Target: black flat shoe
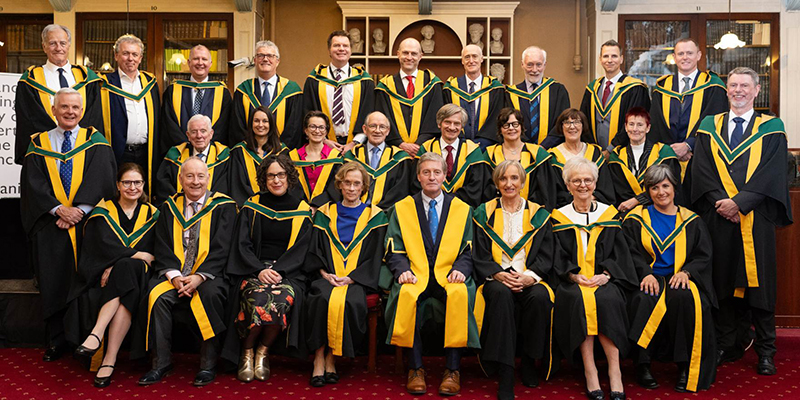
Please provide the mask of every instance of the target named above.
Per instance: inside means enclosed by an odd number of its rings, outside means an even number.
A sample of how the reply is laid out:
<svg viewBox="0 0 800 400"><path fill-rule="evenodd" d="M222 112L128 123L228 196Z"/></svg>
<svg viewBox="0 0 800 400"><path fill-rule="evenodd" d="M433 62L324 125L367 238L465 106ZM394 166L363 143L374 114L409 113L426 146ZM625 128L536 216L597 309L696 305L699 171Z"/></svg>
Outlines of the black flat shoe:
<svg viewBox="0 0 800 400"><path fill-rule="evenodd" d="M214 369L201 369L196 375L192 385L197 386L204 386L209 384L215 380L216 374Z"/></svg>
<svg viewBox="0 0 800 400"><path fill-rule="evenodd" d="M67 351L67 343L62 344L48 347L45 352L42 358L44 362L50 362L55 361L61 358L63 354Z"/></svg>
<svg viewBox="0 0 800 400"><path fill-rule="evenodd" d="M725 350L718 350L717 357L717 367L725 363L734 362L740 359L743 355L741 351Z"/></svg>
<svg viewBox="0 0 800 400"><path fill-rule="evenodd" d="M170 364L163 368L157 369L153 369L144 374L139 380L137 384L145 386L153 384L158 382L170 373L174 365Z"/></svg>
<svg viewBox="0 0 800 400"><path fill-rule="evenodd" d="M593 400L604 400L605 396L603 391L600 389L592 391L587 390L586 388L586 395L588 399Z"/></svg>
<svg viewBox="0 0 800 400"><path fill-rule="evenodd" d="M649 364L642 363L636 366L636 378L637 384L643 388L648 389L654 389L659 387L659 385L653 376L651 372Z"/></svg>
<svg viewBox="0 0 800 400"><path fill-rule="evenodd" d="M676 384L674 388L675 392L683 393L687 392L688 376L688 366L679 364L678 369L678 376Z"/></svg>
<svg viewBox="0 0 800 400"><path fill-rule="evenodd" d="M111 382L111 376L113 375L113 370L115 369L115 365L101 365L98 369L98 373L101 368L112 368L112 374L105 377L95 377L94 380L93 385L98 388L104 388L109 386Z"/></svg>
<svg viewBox="0 0 800 400"><path fill-rule="evenodd" d="M321 375L317 376L312 376L310 379L310 385L313 387L322 387L326 384L324 375Z"/></svg>
<svg viewBox="0 0 800 400"><path fill-rule="evenodd" d="M757 373L760 375L774 375L777 371L776 367L774 363L773 357L767 356L760 356L757 366Z"/></svg>
<svg viewBox="0 0 800 400"><path fill-rule="evenodd" d="M520 378L523 385L527 387L533 388L538 387L539 383L538 379L538 375L535 364L535 360L530 359L525 355L522 360L520 372Z"/></svg>
<svg viewBox="0 0 800 400"><path fill-rule="evenodd" d="M609 397L610 400L626 400L626 394L623 392L621 392L611 391Z"/></svg>
<svg viewBox="0 0 800 400"><path fill-rule="evenodd" d="M339 382L339 377L337 373L335 372L325 372L323 376L324 376L324 380L326 384L335 384Z"/></svg>

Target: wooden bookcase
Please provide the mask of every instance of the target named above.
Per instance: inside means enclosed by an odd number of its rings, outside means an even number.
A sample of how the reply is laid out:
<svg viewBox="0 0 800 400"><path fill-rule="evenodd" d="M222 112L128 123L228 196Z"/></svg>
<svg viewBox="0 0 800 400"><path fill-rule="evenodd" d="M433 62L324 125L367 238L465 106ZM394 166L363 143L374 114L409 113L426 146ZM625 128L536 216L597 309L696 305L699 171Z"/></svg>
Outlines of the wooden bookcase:
<svg viewBox="0 0 800 400"><path fill-rule="evenodd" d="M41 44L41 33L45 26L53 22L53 15L4 15L0 16L0 39L4 44L0 49L0 67L3 72L22 73L31 65L42 65L48 61Z"/></svg>
<svg viewBox="0 0 800 400"><path fill-rule="evenodd" d="M755 108L760 111L770 111L779 115L779 71L780 33L779 25L780 13L721 13L717 14L632 14L619 16L619 40L624 48L625 64L623 70L644 81L652 88L659 76L677 71L671 56L676 41L682 37L691 37L697 40L703 54L698 66L702 69L709 69L719 74L726 81L728 71L738 66L748 66L758 73L762 91L755 102ZM721 50L713 48L721 36L731 30L747 45L740 48Z"/></svg>

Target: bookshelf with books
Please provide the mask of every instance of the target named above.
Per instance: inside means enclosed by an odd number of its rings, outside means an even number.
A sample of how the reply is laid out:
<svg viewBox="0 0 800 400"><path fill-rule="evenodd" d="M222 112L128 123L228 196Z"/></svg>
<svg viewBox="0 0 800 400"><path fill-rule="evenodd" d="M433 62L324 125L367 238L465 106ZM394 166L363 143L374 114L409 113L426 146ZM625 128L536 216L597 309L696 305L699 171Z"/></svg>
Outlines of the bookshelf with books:
<svg viewBox="0 0 800 400"><path fill-rule="evenodd" d="M163 25L164 39L164 67L166 75L165 84L169 84L174 79L189 79L190 75L187 62L191 47L198 44L203 44L208 48L211 55L211 64L209 72L209 79L228 83L228 63L229 21L220 19L208 20L187 19L169 20L165 18Z"/></svg>
<svg viewBox="0 0 800 400"><path fill-rule="evenodd" d="M0 46L0 66L4 72L22 73L31 65L43 65L47 60L41 44L41 32L46 25L52 22L52 16L42 16L30 15L22 16L2 15L0 19L0 41L4 42L4 46Z"/></svg>

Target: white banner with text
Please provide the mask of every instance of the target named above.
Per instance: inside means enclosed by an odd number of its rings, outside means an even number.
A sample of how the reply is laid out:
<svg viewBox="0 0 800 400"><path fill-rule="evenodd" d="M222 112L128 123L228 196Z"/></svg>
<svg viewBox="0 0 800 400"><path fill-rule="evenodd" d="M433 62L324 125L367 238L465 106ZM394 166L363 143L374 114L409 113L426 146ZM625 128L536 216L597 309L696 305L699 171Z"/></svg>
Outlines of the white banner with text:
<svg viewBox="0 0 800 400"><path fill-rule="evenodd" d="M17 85L21 75L17 73L0 73L0 198L19 198L20 178L21 166L14 164L14 147L16 128L15 100Z"/></svg>

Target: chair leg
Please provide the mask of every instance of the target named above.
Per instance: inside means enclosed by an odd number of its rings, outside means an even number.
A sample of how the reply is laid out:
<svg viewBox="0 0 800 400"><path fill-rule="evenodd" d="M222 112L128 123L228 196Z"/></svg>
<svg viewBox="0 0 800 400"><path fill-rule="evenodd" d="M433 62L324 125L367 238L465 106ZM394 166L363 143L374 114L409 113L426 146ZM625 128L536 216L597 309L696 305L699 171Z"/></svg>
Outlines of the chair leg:
<svg viewBox="0 0 800 400"><path fill-rule="evenodd" d="M378 313L378 309L370 309L368 315L369 342L368 359L368 373L372 374L376 374L376 366L377 344L377 329Z"/></svg>

